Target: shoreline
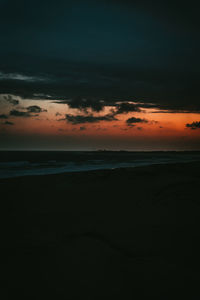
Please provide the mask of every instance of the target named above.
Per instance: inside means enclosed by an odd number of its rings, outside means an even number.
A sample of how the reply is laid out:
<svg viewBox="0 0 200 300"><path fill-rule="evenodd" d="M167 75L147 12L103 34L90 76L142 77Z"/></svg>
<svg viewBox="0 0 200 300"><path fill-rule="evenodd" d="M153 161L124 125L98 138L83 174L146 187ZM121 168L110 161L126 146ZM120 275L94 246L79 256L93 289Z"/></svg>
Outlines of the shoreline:
<svg viewBox="0 0 200 300"><path fill-rule="evenodd" d="M69 171L67 171L43 174L35 174L19 175L7 177L0 177L0 182L5 180L9 180L21 178L31 177L32 178L39 177L54 176L52 177L59 176L63 176L67 175L71 176L75 174L77 174L81 175L81 174L85 175L91 172L91 173L104 172L118 172L121 170L133 170L141 168L150 168L156 166L162 166L164 167L176 165L195 164L199 164L200 166L200 160L193 160L195 161L175 162L171 162L165 163L167 162L152 163L139 165L133 166L120 167L112 168L99 168L87 170Z"/></svg>

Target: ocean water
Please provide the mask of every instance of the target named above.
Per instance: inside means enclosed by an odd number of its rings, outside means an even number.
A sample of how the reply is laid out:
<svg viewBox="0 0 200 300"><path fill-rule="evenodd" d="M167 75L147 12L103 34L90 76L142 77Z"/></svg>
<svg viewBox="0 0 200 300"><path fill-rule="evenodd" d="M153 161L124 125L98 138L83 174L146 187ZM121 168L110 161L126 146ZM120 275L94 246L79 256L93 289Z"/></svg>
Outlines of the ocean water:
<svg viewBox="0 0 200 300"><path fill-rule="evenodd" d="M111 151L73 151L75 152L67 151L0 151L0 178L10 178L14 177L36 175L55 174L69 172L76 172L94 170L132 167L145 166L155 164L159 164L200 161L200 152L141 152Z"/></svg>

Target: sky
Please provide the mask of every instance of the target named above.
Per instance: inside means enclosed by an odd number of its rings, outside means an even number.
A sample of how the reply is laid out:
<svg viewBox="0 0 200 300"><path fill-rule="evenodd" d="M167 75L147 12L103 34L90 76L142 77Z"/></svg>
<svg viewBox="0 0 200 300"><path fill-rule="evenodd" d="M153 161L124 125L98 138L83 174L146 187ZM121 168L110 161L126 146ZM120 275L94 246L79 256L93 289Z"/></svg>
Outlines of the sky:
<svg viewBox="0 0 200 300"><path fill-rule="evenodd" d="M199 31L200 23L198 2L193 0L189 1L169 0L159 1L135 0L98 0L94 1L84 0L58 0L28 1L0 0L0 34L1 38L0 57L0 150L11 150L96 150L100 149L117 150L200 150L200 111L199 86L200 50Z"/></svg>

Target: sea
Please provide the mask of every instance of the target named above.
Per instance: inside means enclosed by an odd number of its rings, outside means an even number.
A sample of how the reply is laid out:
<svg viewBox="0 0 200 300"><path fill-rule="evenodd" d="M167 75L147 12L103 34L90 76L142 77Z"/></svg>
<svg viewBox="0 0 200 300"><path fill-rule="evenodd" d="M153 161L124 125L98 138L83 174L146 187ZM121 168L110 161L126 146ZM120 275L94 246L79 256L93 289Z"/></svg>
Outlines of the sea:
<svg viewBox="0 0 200 300"><path fill-rule="evenodd" d="M177 152L175 151L170 152L166 151L146 152L116 151L0 151L0 178L11 178L23 176L40 175L54 174L70 172L83 172L93 170L112 169L134 167L145 166L157 164L163 164L180 163L200 161L200 151Z"/></svg>

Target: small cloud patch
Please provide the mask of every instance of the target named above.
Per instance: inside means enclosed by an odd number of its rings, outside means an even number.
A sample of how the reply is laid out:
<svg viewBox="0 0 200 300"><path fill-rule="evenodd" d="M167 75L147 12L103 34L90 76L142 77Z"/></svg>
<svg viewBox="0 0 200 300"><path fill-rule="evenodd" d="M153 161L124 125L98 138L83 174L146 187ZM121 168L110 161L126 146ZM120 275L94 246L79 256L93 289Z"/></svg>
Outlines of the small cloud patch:
<svg viewBox="0 0 200 300"><path fill-rule="evenodd" d="M121 103L116 105L117 108L116 113L117 114L122 114L132 112L140 112L141 110L138 106L138 105L132 103L126 102L122 103L124 102Z"/></svg>
<svg viewBox="0 0 200 300"><path fill-rule="evenodd" d="M40 107L36 105L32 106L30 106L26 108L25 107L26 111L12 110L10 112L10 116L17 117L30 117L37 116L42 112L47 112L47 110L43 109Z"/></svg>
<svg viewBox="0 0 200 300"><path fill-rule="evenodd" d="M10 116L17 117L30 117L31 116L29 112L25 111L13 110L10 111Z"/></svg>
<svg viewBox="0 0 200 300"><path fill-rule="evenodd" d="M0 119L8 119L8 116L4 114L1 114L0 117Z"/></svg>
<svg viewBox="0 0 200 300"><path fill-rule="evenodd" d="M200 121L195 121L197 122L188 123L186 124L186 128L190 128L192 130L200 129Z"/></svg>
<svg viewBox="0 0 200 300"><path fill-rule="evenodd" d="M102 121L110 121L117 120L113 114L108 114L103 116L85 115L76 115L66 114L66 118L67 122L72 123L74 125L78 124L91 123L96 123Z"/></svg>
<svg viewBox="0 0 200 300"><path fill-rule="evenodd" d="M148 123L148 120L139 118L132 117L128 119L127 118L126 122L128 126L135 126L135 124L142 123Z"/></svg>
<svg viewBox="0 0 200 300"><path fill-rule="evenodd" d="M47 112L47 110L45 110L40 107L36 105L32 106L27 107L27 111L31 113L36 113Z"/></svg>
<svg viewBox="0 0 200 300"><path fill-rule="evenodd" d="M10 126L14 125L14 123L9 121L5 121L4 124L6 125L10 125Z"/></svg>

